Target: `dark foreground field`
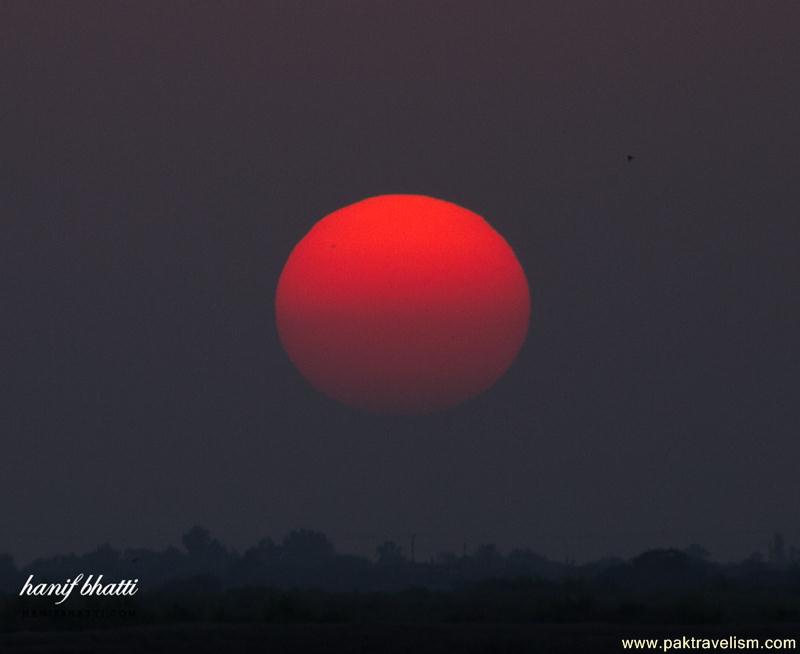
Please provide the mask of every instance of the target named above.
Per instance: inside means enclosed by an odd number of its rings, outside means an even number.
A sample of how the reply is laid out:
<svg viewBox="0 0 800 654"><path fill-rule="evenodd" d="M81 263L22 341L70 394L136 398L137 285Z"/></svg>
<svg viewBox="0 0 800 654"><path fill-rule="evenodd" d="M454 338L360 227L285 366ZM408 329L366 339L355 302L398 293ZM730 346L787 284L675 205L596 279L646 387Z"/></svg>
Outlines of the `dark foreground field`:
<svg viewBox="0 0 800 654"><path fill-rule="evenodd" d="M19 632L0 635L0 653L11 654L57 652L66 654L113 653L125 654L142 653L155 654L187 651L212 654L250 652L302 654L386 652L392 654L430 653L491 654L542 653L563 654L617 652L624 651L620 638L729 637L754 638L799 637L800 624L723 626L684 625L612 625L597 623L576 625L518 624L406 625L363 625L301 624L281 625L204 623L161 626L140 626L110 630L94 630L75 632Z"/></svg>

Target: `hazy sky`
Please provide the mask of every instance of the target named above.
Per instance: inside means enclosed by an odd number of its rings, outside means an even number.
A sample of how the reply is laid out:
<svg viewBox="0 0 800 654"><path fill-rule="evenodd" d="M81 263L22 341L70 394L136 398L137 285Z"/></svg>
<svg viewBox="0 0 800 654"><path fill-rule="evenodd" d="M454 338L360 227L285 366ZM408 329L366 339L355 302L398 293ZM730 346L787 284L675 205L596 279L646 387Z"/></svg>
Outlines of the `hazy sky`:
<svg viewBox="0 0 800 654"><path fill-rule="evenodd" d="M743 556L763 546L774 529L799 546L800 200L800 4L793 2L419 2L0 2L0 548L25 561L36 555L92 548L98 544L164 546L197 522L237 548L301 525L321 529L343 550L371 552L378 541L416 533L418 554L495 541L502 549L525 544L553 557L631 554L647 547L703 542L719 558ZM349 410L321 397L298 376L277 342L272 301L278 275L291 249L317 219L342 205L379 193L420 193L452 200L485 216L514 247L530 281L534 308L528 341L510 373L490 392L458 409L428 418L389 419Z"/></svg>

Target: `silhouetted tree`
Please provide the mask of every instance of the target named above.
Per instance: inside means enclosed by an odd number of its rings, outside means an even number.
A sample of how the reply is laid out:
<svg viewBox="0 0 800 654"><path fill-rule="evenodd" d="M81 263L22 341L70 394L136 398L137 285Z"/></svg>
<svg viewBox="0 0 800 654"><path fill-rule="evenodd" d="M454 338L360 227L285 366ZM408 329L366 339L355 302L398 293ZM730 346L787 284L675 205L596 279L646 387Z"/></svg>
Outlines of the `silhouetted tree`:
<svg viewBox="0 0 800 654"><path fill-rule="evenodd" d="M87 569L91 570L95 570L107 576L117 574L120 567L120 553L107 543L103 543L94 551L83 555L82 560Z"/></svg>
<svg viewBox="0 0 800 654"><path fill-rule="evenodd" d="M477 562L485 564L496 561L499 556L498 548L493 544L483 544L478 547L475 553L474 557Z"/></svg>
<svg viewBox="0 0 800 654"><path fill-rule="evenodd" d="M451 551L444 551L438 553L434 558L434 565L438 565L442 566L451 567L460 564L462 559L453 552Z"/></svg>
<svg viewBox="0 0 800 654"><path fill-rule="evenodd" d="M780 533L775 533L769 544L768 551L768 559L771 564L778 566L786 565L786 550L784 536Z"/></svg>
<svg viewBox="0 0 800 654"><path fill-rule="evenodd" d="M182 537L182 541L187 553L185 564L185 574L190 575L213 575L220 579L227 577L236 560L219 541L213 538L208 530L199 526L195 526L186 532Z"/></svg>
<svg viewBox="0 0 800 654"><path fill-rule="evenodd" d="M306 529L298 529L290 532L283 540L282 547L284 557L292 560L313 563L323 562L333 557L335 553L334 546L322 532Z"/></svg>
<svg viewBox="0 0 800 654"><path fill-rule="evenodd" d="M254 546L246 550L243 555L243 559L254 564L262 565L277 560L280 555L280 547L276 545L271 538L263 538Z"/></svg>
<svg viewBox="0 0 800 654"><path fill-rule="evenodd" d="M385 541L376 548L377 558L378 565L401 565L405 560L401 547L395 541Z"/></svg>
<svg viewBox="0 0 800 654"><path fill-rule="evenodd" d="M687 555L692 558L704 561L710 559L710 552L705 548L698 544L691 544L684 550Z"/></svg>
<svg viewBox="0 0 800 654"><path fill-rule="evenodd" d="M203 553L208 549L212 540L211 535L209 530L200 526L194 526L182 535L182 542L187 552L191 555Z"/></svg>

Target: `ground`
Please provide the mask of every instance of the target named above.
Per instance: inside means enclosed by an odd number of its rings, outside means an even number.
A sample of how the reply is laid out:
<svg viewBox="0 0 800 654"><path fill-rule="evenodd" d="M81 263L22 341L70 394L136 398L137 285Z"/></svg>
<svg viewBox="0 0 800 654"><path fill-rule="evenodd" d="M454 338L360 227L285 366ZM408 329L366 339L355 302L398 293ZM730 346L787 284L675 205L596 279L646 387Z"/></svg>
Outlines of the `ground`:
<svg viewBox="0 0 800 654"><path fill-rule="evenodd" d="M4 654L37 654L47 652L76 654L108 652L123 654L142 652L153 654L189 651L204 654L256 652L297 654L370 653L408 654L412 653L507 654L525 653L566 654L617 652L624 651L619 638L663 638L680 636L761 638L796 637L800 632L800 624L771 625L613 625L596 623L563 625L541 624L378 625L372 624L298 624L282 625L197 623L160 626L139 626L112 630L108 629L67 632L23 632L0 634L0 651Z"/></svg>

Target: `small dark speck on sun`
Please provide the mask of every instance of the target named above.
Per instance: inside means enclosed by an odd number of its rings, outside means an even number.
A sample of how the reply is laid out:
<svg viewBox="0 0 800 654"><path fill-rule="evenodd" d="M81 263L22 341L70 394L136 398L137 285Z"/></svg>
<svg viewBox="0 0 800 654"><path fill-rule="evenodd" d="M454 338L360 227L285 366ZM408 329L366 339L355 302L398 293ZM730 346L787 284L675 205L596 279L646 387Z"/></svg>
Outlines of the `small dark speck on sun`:
<svg viewBox="0 0 800 654"><path fill-rule="evenodd" d="M626 157L626 160L629 162L633 161L634 157L632 154L628 154Z"/></svg>

